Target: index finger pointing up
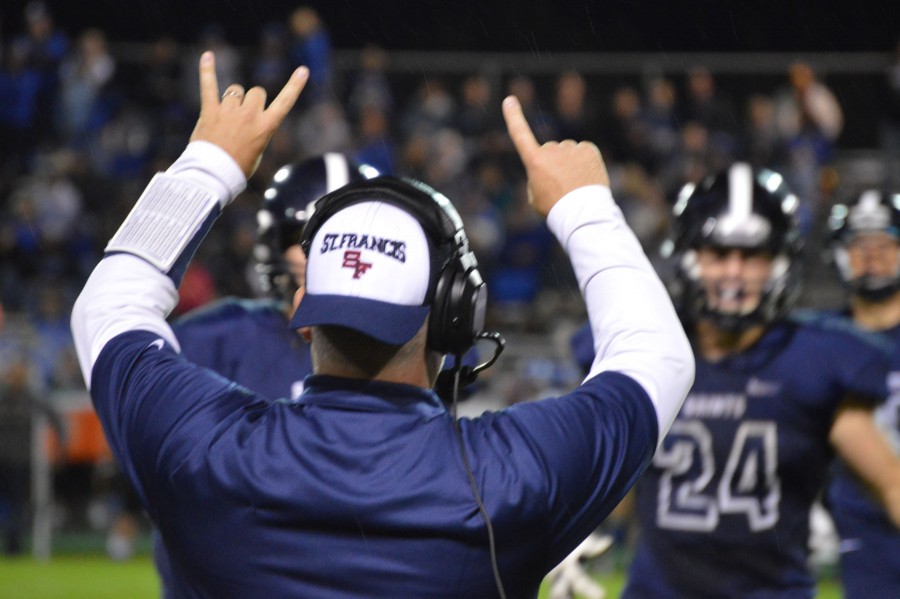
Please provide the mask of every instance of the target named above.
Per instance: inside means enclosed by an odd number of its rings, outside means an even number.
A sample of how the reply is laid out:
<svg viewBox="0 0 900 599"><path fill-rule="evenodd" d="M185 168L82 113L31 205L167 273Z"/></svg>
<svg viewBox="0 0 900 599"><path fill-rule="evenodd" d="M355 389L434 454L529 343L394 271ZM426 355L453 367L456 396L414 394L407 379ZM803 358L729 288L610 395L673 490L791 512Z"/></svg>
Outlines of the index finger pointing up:
<svg viewBox="0 0 900 599"><path fill-rule="evenodd" d="M211 108L219 104L219 89L215 69L214 53L210 51L207 51L202 54L200 61L199 68L201 111Z"/></svg>
<svg viewBox="0 0 900 599"><path fill-rule="evenodd" d="M502 107L504 116L509 134L514 144L521 159L527 164L528 159L533 152L538 149L539 145L527 121L524 116L520 103L515 96L508 96L503 102Z"/></svg>

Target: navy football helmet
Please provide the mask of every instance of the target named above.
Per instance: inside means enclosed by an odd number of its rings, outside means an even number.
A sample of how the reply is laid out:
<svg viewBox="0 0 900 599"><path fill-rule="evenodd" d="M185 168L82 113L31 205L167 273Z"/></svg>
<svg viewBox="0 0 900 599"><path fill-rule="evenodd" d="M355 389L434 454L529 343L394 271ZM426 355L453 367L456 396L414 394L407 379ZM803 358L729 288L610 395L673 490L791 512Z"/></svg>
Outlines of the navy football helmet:
<svg viewBox="0 0 900 599"><path fill-rule="evenodd" d="M799 290L800 253L802 246L801 234L795 215L800 200L789 189L781 175L770 170L756 169L745 163L735 163L727 169L709 176L698 185L688 184L681 190L673 210L673 220L670 237L662 246L663 255L674 261L675 274L670 289L675 304L683 318L693 321L702 318L711 320L723 329L737 331L758 324L771 322L785 314L792 304ZM739 313L717 311L709 302L698 267L697 252L698 248L744 249L762 251L771 255L773 262L770 276L763 288L759 303L749 311Z"/></svg>
<svg viewBox="0 0 900 599"><path fill-rule="evenodd" d="M891 296L900 289L900 260L893 274L880 276L868 274L855 276L851 269L848 251L849 245L857 235L883 232L900 241L900 193L890 193L875 189L868 189L846 204L837 204L832 208L828 223L831 234L830 247L830 255L842 281L850 293L871 301L881 301Z"/></svg>
<svg viewBox="0 0 900 599"><path fill-rule="evenodd" d="M378 171L372 167L357 163L338 153L327 153L303 161L283 166L276 173L264 193L264 204L257 214L258 228L254 256L262 290L266 294L290 301L297 287L284 256L286 250L299 242L303 229L319 198L347 184L378 176Z"/></svg>

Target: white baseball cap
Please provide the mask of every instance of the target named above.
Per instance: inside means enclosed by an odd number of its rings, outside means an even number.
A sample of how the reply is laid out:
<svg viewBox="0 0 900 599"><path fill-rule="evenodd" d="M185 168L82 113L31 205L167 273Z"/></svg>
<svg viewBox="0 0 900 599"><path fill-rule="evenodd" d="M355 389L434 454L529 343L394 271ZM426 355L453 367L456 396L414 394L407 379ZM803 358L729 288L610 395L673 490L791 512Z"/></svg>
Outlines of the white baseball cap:
<svg viewBox="0 0 900 599"><path fill-rule="evenodd" d="M341 209L325 221L315 233L309 248L306 275L305 294L290 323L291 328L321 325L335 325L351 328L388 344L401 345L412 339L421 327L430 310L429 290L432 277L432 248L420 223L413 215L399 207L382 201L363 201Z"/></svg>

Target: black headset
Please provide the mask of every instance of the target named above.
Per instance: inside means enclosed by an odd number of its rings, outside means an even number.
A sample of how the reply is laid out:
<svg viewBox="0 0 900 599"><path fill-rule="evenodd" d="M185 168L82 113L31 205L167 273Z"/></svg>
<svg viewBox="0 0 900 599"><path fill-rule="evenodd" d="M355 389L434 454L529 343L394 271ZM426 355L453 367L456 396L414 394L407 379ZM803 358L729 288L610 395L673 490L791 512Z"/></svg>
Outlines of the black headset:
<svg viewBox="0 0 900 599"><path fill-rule="evenodd" d="M308 257L313 239L323 223L340 210L354 204L369 201L382 201L398 207L413 216L421 225L432 247L431 272L426 300L430 300L431 310L428 328L427 344L430 349L443 353L462 355L473 346L484 328L487 297L487 288L478 270L476 258L470 249L460 216L448 199L432 188L418 181L387 176L383 176L347 185L320 198L302 233L300 245Z"/></svg>

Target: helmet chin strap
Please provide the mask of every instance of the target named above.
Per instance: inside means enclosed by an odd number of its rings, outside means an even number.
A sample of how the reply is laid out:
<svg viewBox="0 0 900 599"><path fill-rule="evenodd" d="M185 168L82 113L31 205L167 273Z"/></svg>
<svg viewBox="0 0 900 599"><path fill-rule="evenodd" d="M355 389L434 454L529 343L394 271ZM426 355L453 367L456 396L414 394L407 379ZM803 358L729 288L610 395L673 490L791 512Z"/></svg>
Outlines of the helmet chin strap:
<svg viewBox="0 0 900 599"><path fill-rule="evenodd" d="M887 300L900 290L900 278L896 277L877 277L869 275L865 275L852 280L847 284L852 294L870 302L882 302Z"/></svg>
<svg viewBox="0 0 900 599"><path fill-rule="evenodd" d="M853 269L850 264L849 252L844 245L838 245L833 251L833 258L841 279L845 287L851 295L859 297L867 301L877 303L887 300L900 290L900 266L896 267L892 275L880 276L866 274L854 277ZM900 250L898 250L898 259L900 259Z"/></svg>
<svg viewBox="0 0 900 599"><path fill-rule="evenodd" d="M712 322L716 327L728 332L735 333L745 330L759 324L766 322L763 312L762 294L757 304L752 310L744 312L737 311L729 312L725 312L712 307L708 301L705 301L701 309L701 317Z"/></svg>

